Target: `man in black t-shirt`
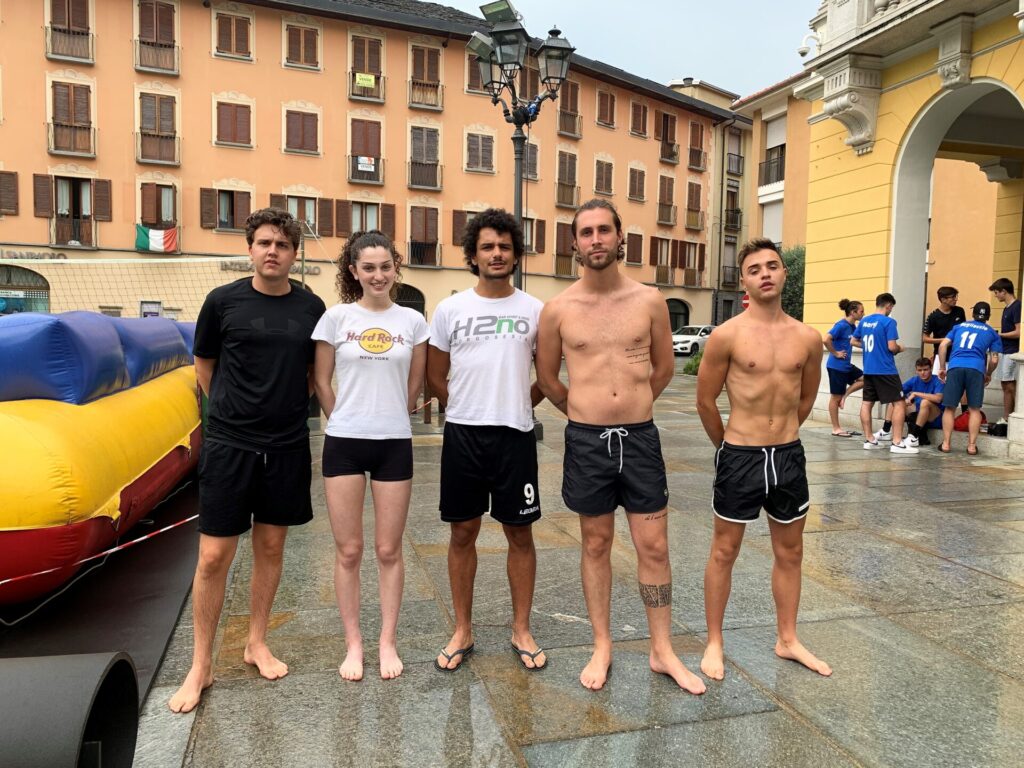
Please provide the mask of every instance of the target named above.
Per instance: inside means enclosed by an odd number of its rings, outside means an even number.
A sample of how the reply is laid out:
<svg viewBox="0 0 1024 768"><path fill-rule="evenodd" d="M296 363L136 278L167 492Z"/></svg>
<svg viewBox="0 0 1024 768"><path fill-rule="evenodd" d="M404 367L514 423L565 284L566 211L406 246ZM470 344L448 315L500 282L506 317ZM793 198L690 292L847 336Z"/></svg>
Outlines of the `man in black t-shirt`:
<svg viewBox="0 0 1024 768"><path fill-rule="evenodd" d="M999 335L1002 341L1003 350L995 376L1001 383L1004 408L1004 420L1008 420L1014 409L1016 397L1016 372L1017 364L1012 357L1019 352L1022 309L1021 301L1014 294L1014 283L1006 278L998 278L989 288L997 299L1005 305L1002 315Z"/></svg>
<svg viewBox="0 0 1024 768"><path fill-rule="evenodd" d="M933 344L933 373L937 372L937 358L939 346L948 333L957 325L966 321L965 311L957 305L958 297L958 291L955 287L947 286L941 286L937 291L939 306L928 315L924 322L922 340L924 344Z"/></svg>
<svg viewBox="0 0 1024 768"><path fill-rule="evenodd" d="M272 655L266 643L267 623L281 573L283 550L288 526L302 524L312 519L310 446L306 417L311 389L309 374L315 352L311 334L326 306L316 295L293 286L288 277L295 260L300 234L299 224L286 211L270 208L254 212L246 222L246 236L255 274L212 290L205 300L197 322L194 345L196 376L209 401L206 435L199 466L199 560L193 585L194 639L193 664L183 684L168 703L172 712L189 712L197 706L203 691L212 683L212 643L224 601L227 574L241 534L252 528L253 559L250 628L243 659L271 681L287 675L288 667Z"/></svg>

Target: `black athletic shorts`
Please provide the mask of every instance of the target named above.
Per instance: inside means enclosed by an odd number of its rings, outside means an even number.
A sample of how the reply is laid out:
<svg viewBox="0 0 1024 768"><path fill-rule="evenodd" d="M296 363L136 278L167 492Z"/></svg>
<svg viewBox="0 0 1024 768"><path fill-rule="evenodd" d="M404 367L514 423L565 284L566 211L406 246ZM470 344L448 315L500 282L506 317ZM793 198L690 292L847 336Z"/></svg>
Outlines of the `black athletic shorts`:
<svg viewBox="0 0 1024 768"><path fill-rule="evenodd" d="M885 404L895 403L903 399L902 384L898 375L876 375L864 374L863 401L868 402L879 402Z"/></svg>
<svg viewBox="0 0 1024 768"><path fill-rule="evenodd" d="M596 516L611 513L619 506L632 513L649 513L663 510L667 505L669 495L659 433L653 421L611 427L595 426L569 421L565 429L562 498L569 509L583 515Z"/></svg>
<svg viewBox="0 0 1024 768"><path fill-rule="evenodd" d="M864 376L863 373L858 367L851 364L850 368L846 370L839 370L831 368L827 368L830 390L830 395L844 395L848 387Z"/></svg>
<svg viewBox="0 0 1024 768"><path fill-rule="evenodd" d="M464 522L481 517L489 508L492 517L503 524L516 526L531 524L541 516L538 482L538 471L536 441L533 430L522 432L511 427L483 425L464 425L447 421L444 428L441 463L439 511L443 522Z"/></svg>
<svg viewBox="0 0 1024 768"><path fill-rule="evenodd" d="M413 478L413 451L411 438L387 439L344 438L325 435L322 458L322 473L324 477L333 477L346 475L362 475L368 472L372 480L381 481L403 481Z"/></svg>
<svg viewBox="0 0 1024 768"><path fill-rule="evenodd" d="M310 492L311 480L311 456L308 439L295 450L261 453L207 440L203 445L199 462L200 532L212 536L237 536L249 530L253 522L281 526L293 526L309 522L313 516Z"/></svg>
<svg viewBox="0 0 1024 768"><path fill-rule="evenodd" d="M762 506L771 519L781 523L790 523L805 516L810 503L804 452L801 444L799 440L790 443L768 447L737 446L724 442L716 454L716 471L713 496L713 511L719 517L730 522L747 523L757 520Z"/></svg>

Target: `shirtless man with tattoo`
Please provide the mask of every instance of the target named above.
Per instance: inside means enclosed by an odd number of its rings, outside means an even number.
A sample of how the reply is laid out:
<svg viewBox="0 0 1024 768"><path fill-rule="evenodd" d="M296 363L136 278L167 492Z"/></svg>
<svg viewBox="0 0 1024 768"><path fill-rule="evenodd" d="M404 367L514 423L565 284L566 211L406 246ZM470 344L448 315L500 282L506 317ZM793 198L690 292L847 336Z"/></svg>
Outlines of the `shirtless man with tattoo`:
<svg viewBox="0 0 1024 768"><path fill-rule="evenodd" d="M797 639L796 624L801 586L802 536L809 500L804 453L798 434L813 405L819 384L822 342L818 332L785 314L780 302L787 273L777 248L769 239L756 239L744 245L737 256L741 281L750 298L750 308L718 328L710 335L698 372L697 409L705 430L716 448L713 510L715 515L710 557L706 567L704 585L708 643L700 668L710 678L720 680L724 678L723 619L730 591L732 570L742 542L746 524L757 519L763 506L768 518L774 557L771 584L777 612L777 656L797 662L827 677L833 670L809 651ZM724 426L716 401L725 385L730 405L728 424Z"/></svg>
<svg viewBox="0 0 1024 768"><path fill-rule="evenodd" d="M640 593L645 606L651 639L650 667L695 695L705 692L705 684L676 657L671 644L671 574L668 552L667 484L658 431L653 422L653 403L673 376L674 362L667 305L658 290L642 285L620 273L624 237L619 216L612 205L596 198L578 209L572 225L575 251L584 271L581 279L545 305L540 318L536 363L538 383L546 396L570 418L566 430L562 497L568 507L579 514L582 537L581 572L584 595L594 634L594 653L579 677L583 686L594 691L605 686L612 660L610 625L611 569L610 553L614 531L614 510L624 506L637 555ZM559 381L561 359L564 354L571 388Z"/></svg>

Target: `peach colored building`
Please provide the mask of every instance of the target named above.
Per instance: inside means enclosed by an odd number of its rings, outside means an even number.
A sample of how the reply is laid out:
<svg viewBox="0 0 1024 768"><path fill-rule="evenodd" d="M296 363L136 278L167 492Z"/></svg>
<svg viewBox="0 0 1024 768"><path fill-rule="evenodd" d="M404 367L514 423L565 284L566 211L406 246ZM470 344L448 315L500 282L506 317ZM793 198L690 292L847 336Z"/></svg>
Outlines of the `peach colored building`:
<svg viewBox="0 0 1024 768"><path fill-rule="evenodd" d="M240 229L249 211L271 204L287 207L308 224L302 279L332 304L335 258L352 230L377 226L393 236L407 259L402 300L429 313L440 299L472 283L457 242L467 218L490 205L511 208L513 191L512 130L480 85L464 44L485 22L445 6L407 2L203 2L187 0L26 0L0 3L0 294L8 310L76 307L130 315L157 310L192 320L206 291L244 271L245 242ZM708 257L715 126L733 117L729 110L577 55L557 101L545 103L531 133L523 211L529 248L524 288L547 300L576 276L569 227L576 204L596 195L618 206L627 236L626 274L662 289L676 323L710 321L717 277ZM521 79L530 95L538 89L535 60Z"/></svg>

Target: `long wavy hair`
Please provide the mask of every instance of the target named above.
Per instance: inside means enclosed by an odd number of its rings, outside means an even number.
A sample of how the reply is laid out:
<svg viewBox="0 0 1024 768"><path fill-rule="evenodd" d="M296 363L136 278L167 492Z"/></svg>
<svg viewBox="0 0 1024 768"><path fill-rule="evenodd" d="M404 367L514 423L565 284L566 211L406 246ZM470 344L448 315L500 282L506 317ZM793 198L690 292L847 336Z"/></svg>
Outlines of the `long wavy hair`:
<svg viewBox="0 0 1024 768"><path fill-rule="evenodd" d="M350 268L356 265L363 250L368 248L381 247L389 251L394 262L396 277L389 294L392 301L396 300L401 278L401 269L402 259L391 240L379 230L353 232L346 242L339 257L336 279L336 287L342 303L354 303L363 297L363 288Z"/></svg>

